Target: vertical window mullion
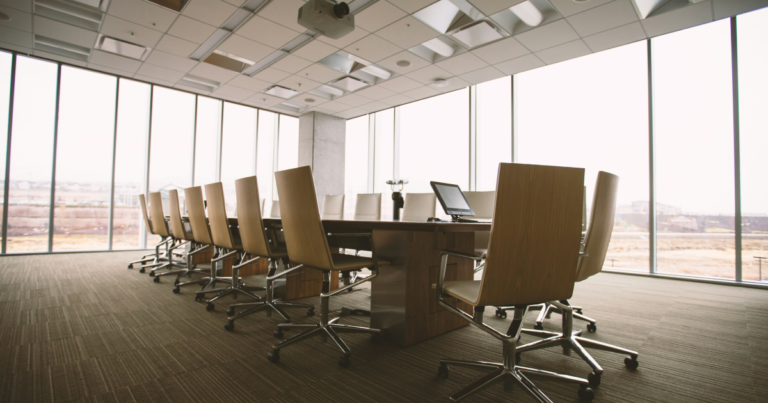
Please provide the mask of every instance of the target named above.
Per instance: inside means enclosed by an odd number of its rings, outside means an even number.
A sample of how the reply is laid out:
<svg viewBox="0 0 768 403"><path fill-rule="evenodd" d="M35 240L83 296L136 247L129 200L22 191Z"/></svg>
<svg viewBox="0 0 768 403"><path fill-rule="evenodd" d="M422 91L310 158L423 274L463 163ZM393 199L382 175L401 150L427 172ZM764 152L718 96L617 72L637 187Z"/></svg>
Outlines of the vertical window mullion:
<svg viewBox="0 0 768 403"><path fill-rule="evenodd" d="M401 109L399 106L394 109L394 130L393 137L393 179L401 179L400 174L400 131L401 113Z"/></svg>
<svg viewBox="0 0 768 403"><path fill-rule="evenodd" d="M53 145L53 153L51 179L50 200L49 204L48 239L48 252L52 252L54 225L54 212L55 190L56 165L57 155L58 125L60 104L61 76L62 67L59 63L57 66L57 83L55 109L54 122Z"/></svg>
<svg viewBox="0 0 768 403"><path fill-rule="evenodd" d="M120 84L120 80L118 77L116 80L115 104L113 138L112 161L112 169L110 187L110 193L108 227L108 250L112 250L113 244L113 232L114 210L116 162L118 117L119 104Z"/></svg>
<svg viewBox="0 0 768 403"><path fill-rule="evenodd" d="M1 252L6 254L7 238L8 206L9 199L10 183L9 181L10 177L11 145L15 88L16 61L17 57L14 52L12 56L11 77L9 98L7 138L6 147L6 160L3 205L2 238Z"/></svg>
<svg viewBox="0 0 768 403"><path fill-rule="evenodd" d="M477 191L477 109L477 85L472 85L469 89L469 130L468 134L469 140L469 178L468 189L471 191Z"/></svg>
<svg viewBox="0 0 768 403"><path fill-rule="evenodd" d="M648 116L649 122L648 126L649 134L649 208L648 212L649 216L649 272L652 274L657 272L657 236L656 213L655 171L654 121L653 62L652 39L647 39L647 63L648 85Z"/></svg>
<svg viewBox="0 0 768 403"><path fill-rule="evenodd" d="M192 140L192 152L191 175L191 179L190 183L193 187L195 183L195 174L196 152L196 140L198 121L197 123L198 109L198 103L199 95L195 95L195 107L193 131Z"/></svg>
<svg viewBox="0 0 768 403"><path fill-rule="evenodd" d="M219 129L217 145L217 150L216 157L217 155L216 168L216 180L217 182L221 181L222 152L223 146L223 135L224 113L224 101L221 101L221 106L219 116Z"/></svg>
<svg viewBox="0 0 768 403"><path fill-rule="evenodd" d="M368 174L367 193L374 193L375 171L375 127L376 113L368 114L369 120L368 124L369 129L368 134Z"/></svg>
<svg viewBox="0 0 768 403"><path fill-rule="evenodd" d="M147 134L146 153L146 171L144 177L144 190L145 198L148 198L149 190L149 182L151 166L151 145L153 121L154 85L150 85L149 117ZM142 248L146 248L146 234L147 230L144 226L144 221L142 218L140 226L144 229L140 231L140 237Z"/></svg>
<svg viewBox="0 0 768 403"><path fill-rule="evenodd" d="M741 164L740 141L740 120L738 58L738 48L737 17L733 16L730 20L731 36L732 96L733 107L734 163L734 174L735 218L734 222L735 230L735 279L738 283L742 281L742 221L741 198L741 175L740 168Z"/></svg>

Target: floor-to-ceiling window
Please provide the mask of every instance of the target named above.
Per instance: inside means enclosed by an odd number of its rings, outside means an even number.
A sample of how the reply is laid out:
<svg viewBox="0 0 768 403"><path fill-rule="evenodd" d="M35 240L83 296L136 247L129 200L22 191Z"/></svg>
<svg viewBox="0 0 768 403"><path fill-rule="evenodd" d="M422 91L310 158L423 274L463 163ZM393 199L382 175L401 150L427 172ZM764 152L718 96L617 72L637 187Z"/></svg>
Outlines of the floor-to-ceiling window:
<svg viewBox="0 0 768 403"><path fill-rule="evenodd" d="M11 84L13 57L12 53L0 52L0 187L0 197L3 201L0 205L0 225L3 225L3 212L5 208L4 202L5 192L6 157L8 134L9 109L11 93L10 94ZM0 242L2 242L2 234L0 231Z"/></svg>
<svg viewBox="0 0 768 403"><path fill-rule="evenodd" d="M200 186L217 181L218 165L220 154L219 144L221 137L221 123L222 101L208 97L198 96L197 107L197 116L195 136L195 159L194 186Z"/></svg>
<svg viewBox="0 0 768 403"><path fill-rule="evenodd" d="M222 147L221 180L224 190L228 216L232 217L236 216L236 196L234 183L236 179L256 175L257 119L258 115L256 109L225 102L224 107L224 117Z"/></svg>
<svg viewBox="0 0 768 403"><path fill-rule="evenodd" d="M657 231L657 268L658 272L734 278L735 257L734 222L734 152L730 28L729 20L725 19L652 39L654 110L655 172Z"/></svg>
<svg viewBox="0 0 768 403"><path fill-rule="evenodd" d="M368 185L369 117L367 115L346 121L345 148L345 206L344 217L352 217L354 213L357 193L368 193Z"/></svg>
<svg viewBox="0 0 768 403"><path fill-rule="evenodd" d="M499 164L512 162L512 98L511 75L499 79L476 85L476 157L475 190L482 191L495 190L496 186Z"/></svg>
<svg viewBox="0 0 768 403"><path fill-rule="evenodd" d="M271 112L260 110L258 122L257 171L257 178L259 190L259 195L262 205L265 206L263 200L269 201L266 205L265 211L268 211L272 200L277 198L275 194L273 198L273 177L275 157L275 142L277 134L276 130L278 126L278 114Z"/></svg>
<svg viewBox="0 0 768 403"><path fill-rule="evenodd" d="M395 109L391 108L374 114L374 142L375 146L374 159L374 180L373 189L375 193L382 193L382 200L381 215L382 219L392 219L392 210L391 187L385 183L396 176L394 161L395 151L395 119ZM396 179L404 178L401 176Z"/></svg>

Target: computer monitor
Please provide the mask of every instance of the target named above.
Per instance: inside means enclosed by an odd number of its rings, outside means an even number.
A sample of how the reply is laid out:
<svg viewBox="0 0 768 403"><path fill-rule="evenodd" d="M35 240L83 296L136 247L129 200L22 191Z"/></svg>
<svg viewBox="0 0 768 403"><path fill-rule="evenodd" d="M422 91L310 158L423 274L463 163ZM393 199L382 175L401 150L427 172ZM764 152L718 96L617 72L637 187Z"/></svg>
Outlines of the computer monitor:
<svg viewBox="0 0 768 403"><path fill-rule="evenodd" d="M431 181L430 184L442 207L446 214L456 217L461 216L474 216L475 214L463 193L460 189L458 185Z"/></svg>

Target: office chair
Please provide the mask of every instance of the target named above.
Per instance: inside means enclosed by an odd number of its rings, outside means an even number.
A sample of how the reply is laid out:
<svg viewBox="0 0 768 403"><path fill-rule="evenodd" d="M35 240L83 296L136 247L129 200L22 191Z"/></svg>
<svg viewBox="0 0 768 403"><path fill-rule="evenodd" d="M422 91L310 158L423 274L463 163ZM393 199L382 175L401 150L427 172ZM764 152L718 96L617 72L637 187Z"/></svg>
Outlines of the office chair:
<svg viewBox="0 0 768 403"><path fill-rule="evenodd" d="M305 267L321 270L323 274L323 283L320 297L321 305L320 322L316 324L279 324L274 336L282 338L283 330L298 329L306 330L275 345L267 358L274 363L280 361L280 350L312 336L330 337L343 353L338 364L347 368L350 364L351 350L336 332L372 334L372 341L378 341L379 329L351 326L338 323L339 318L329 319L329 299L350 287L377 278L379 266L387 263L378 260L371 233L344 233L338 235L345 237L362 237L368 239L372 253L372 258L368 258L342 254L331 254L327 237L331 236L324 230L316 200L316 195L311 168L307 166L276 172L275 178L280 201L283 227L290 261L298 265L295 269ZM331 272L358 270L364 268L371 270L372 275L349 285L330 291Z"/></svg>
<svg viewBox="0 0 768 403"><path fill-rule="evenodd" d="M438 304L502 342L503 363L477 361L441 360L438 375L447 378L451 366L465 366L475 369L493 370L485 376L450 397L451 401L459 401L497 382L504 381L506 388L517 382L540 403L552 401L529 380L528 375L575 383L580 386L579 397L585 400L594 399L594 393L585 379L517 365L516 343L528 306L546 301L568 299L572 295L580 252L580 226L581 192L585 169L501 163L499 170L494 219L491 232L486 266L480 281L445 281L449 257L472 259L476 261L481 258L474 255L446 250L441 251L436 297ZM483 312L486 305L506 305L515 306L513 323L505 334L483 323ZM459 306L453 304L456 299L475 308L471 316Z"/></svg>
<svg viewBox="0 0 768 403"><path fill-rule="evenodd" d="M194 249L187 254L191 258L196 254L208 251L213 248L213 256L216 257L216 251L213 247L213 243L208 222L205 211L205 204L202 193L202 188L198 186L184 189L185 197L187 208L189 223L192 230L192 236L194 240ZM205 289L219 282L230 282L229 278L217 277L217 269L215 264L206 263L210 271L209 275L196 281L182 282L175 282L174 294L179 292L179 288L191 284L199 284Z"/></svg>
<svg viewBox="0 0 768 403"><path fill-rule="evenodd" d="M353 215L354 220L377 221L381 221L381 193L367 193L363 194L357 194L354 216ZM351 271L347 277L342 276L345 286L357 280L358 276L361 276L358 271ZM359 250L355 250L355 255L359 256L360 252ZM348 291L353 291L353 288L349 288Z"/></svg>
<svg viewBox="0 0 768 403"><path fill-rule="evenodd" d="M590 221L583 247L586 256L582 258L576 272L576 281L582 281L600 272L604 263L613 229L619 178L615 175L606 172L600 171L597 178ZM580 331L574 332L573 327L574 310L566 299L559 298L550 300L550 305L555 306L562 315L562 333L537 330L523 329L523 333L546 338L518 347L518 354L528 351L554 346L561 346L567 355L572 348L594 371L587 376L592 387L599 386L603 369L583 347L590 347L605 351L629 355L624 360L625 365L631 369L636 369L639 364L637 360L638 352L580 337Z"/></svg>
<svg viewBox="0 0 768 403"><path fill-rule="evenodd" d="M280 307L305 308L308 316L314 316L314 306L309 304L284 302L274 299L274 280L288 275L297 269L289 269L277 274L278 262L280 260L288 267L288 255L285 246L278 243L274 228L266 228L263 222L258 202L259 198L257 176L253 176L235 180L237 203L238 225L243 251L251 256L251 259L243 262L232 270L253 264L260 259L268 259L269 265L269 270L266 281L266 293L263 301L252 303L242 303L230 305L228 321L225 325L225 330L234 330L234 321L238 319L266 309L269 317L273 310L287 322L292 320ZM249 308L240 312L235 315L236 308Z"/></svg>
<svg viewBox="0 0 768 403"><path fill-rule="evenodd" d="M430 217L434 217L436 210L436 197L434 193L407 193L405 199L404 206L401 219L405 221L425 221Z"/></svg>
<svg viewBox="0 0 768 403"><path fill-rule="evenodd" d="M463 192L475 215L469 219L492 219L495 197L495 191L468 191ZM474 233L475 245L475 254L485 257L487 251L490 231L479 231ZM484 265L484 259L476 265L475 271L476 273L483 269Z"/></svg>
<svg viewBox="0 0 768 403"><path fill-rule="evenodd" d="M322 219L336 220L340 220L343 218L344 204L344 195L325 195L323 202L323 208L321 216Z"/></svg>
<svg viewBox="0 0 768 403"><path fill-rule="evenodd" d="M128 269L132 269L134 264L139 264L140 268L139 272L144 273L146 268L150 268L159 266L163 264L161 260L165 260L165 256L167 256L168 249L167 245L172 240L168 237L161 237L161 241L155 245L155 253L145 255L140 259L135 261L129 262ZM152 228L152 223L149 219L147 213L146 200L144 194L138 195L142 215L147 231L154 235L157 235ZM161 256L159 248L165 245L165 251Z"/></svg>
<svg viewBox="0 0 768 403"><path fill-rule="evenodd" d="M230 258L240 259L240 264L233 264L232 277L217 277L217 279L230 279L230 285L225 288L202 290L196 292L195 301L203 300L203 296L208 293L218 293L212 298L207 300L206 310L211 311L215 309L214 302L227 295L234 294L242 294L261 302L262 298L250 292L266 290L262 287L251 287L244 284L239 276L239 269L244 266L245 256L239 236L233 233L229 225L226 210L223 187L221 182L204 185L208 205L207 209L209 218L209 223L214 246L218 248L217 255L211 261L212 268L216 266L217 262Z"/></svg>
<svg viewBox="0 0 768 403"><path fill-rule="evenodd" d="M269 214L268 218L279 218L281 217L279 200L265 200L265 207L268 203L270 207L269 210ZM266 211L266 208L263 210Z"/></svg>
<svg viewBox="0 0 768 403"><path fill-rule="evenodd" d="M185 264L179 261L174 260L175 254L175 250L179 245L178 238L174 237L172 232L165 218L162 205L162 198L160 192L149 192L149 199L150 218L154 232L162 238L166 238L170 241L166 244L168 249L166 262L151 269L148 276L154 277L158 274L157 271L161 269L171 269L174 267L179 267ZM159 282L159 279L155 279L154 282Z"/></svg>

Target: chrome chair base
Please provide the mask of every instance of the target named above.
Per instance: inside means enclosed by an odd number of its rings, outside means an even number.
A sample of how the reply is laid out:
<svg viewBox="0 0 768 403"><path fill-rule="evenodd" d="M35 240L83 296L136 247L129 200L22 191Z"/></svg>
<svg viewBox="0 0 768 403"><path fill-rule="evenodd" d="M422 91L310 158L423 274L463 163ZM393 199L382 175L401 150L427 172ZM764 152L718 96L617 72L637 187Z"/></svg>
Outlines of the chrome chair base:
<svg viewBox="0 0 768 403"><path fill-rule="evenodd" d="M201 290L196 292L195 301L203 301L205 294L212 293L217 293L214 297L205 301L207 310L211 311L215 309L214 302L219 299L233 293L235 298L241 294L262 302L263 298L250 292L253 291L266 291L265 287L252 287L243 283L240 278L238 266L233 265L232 272L232 277L221 277L216 275L216 262L238 255L238 251L231 251L227 253L223 253L223 249L219 251L218 256L211 260L211 266L210 277L208 277L206 283ZM211 286L218 282L230 282L229 286L225 288L206 289ZM206 281L206 279L203 279L199 282Z"/></svg>

